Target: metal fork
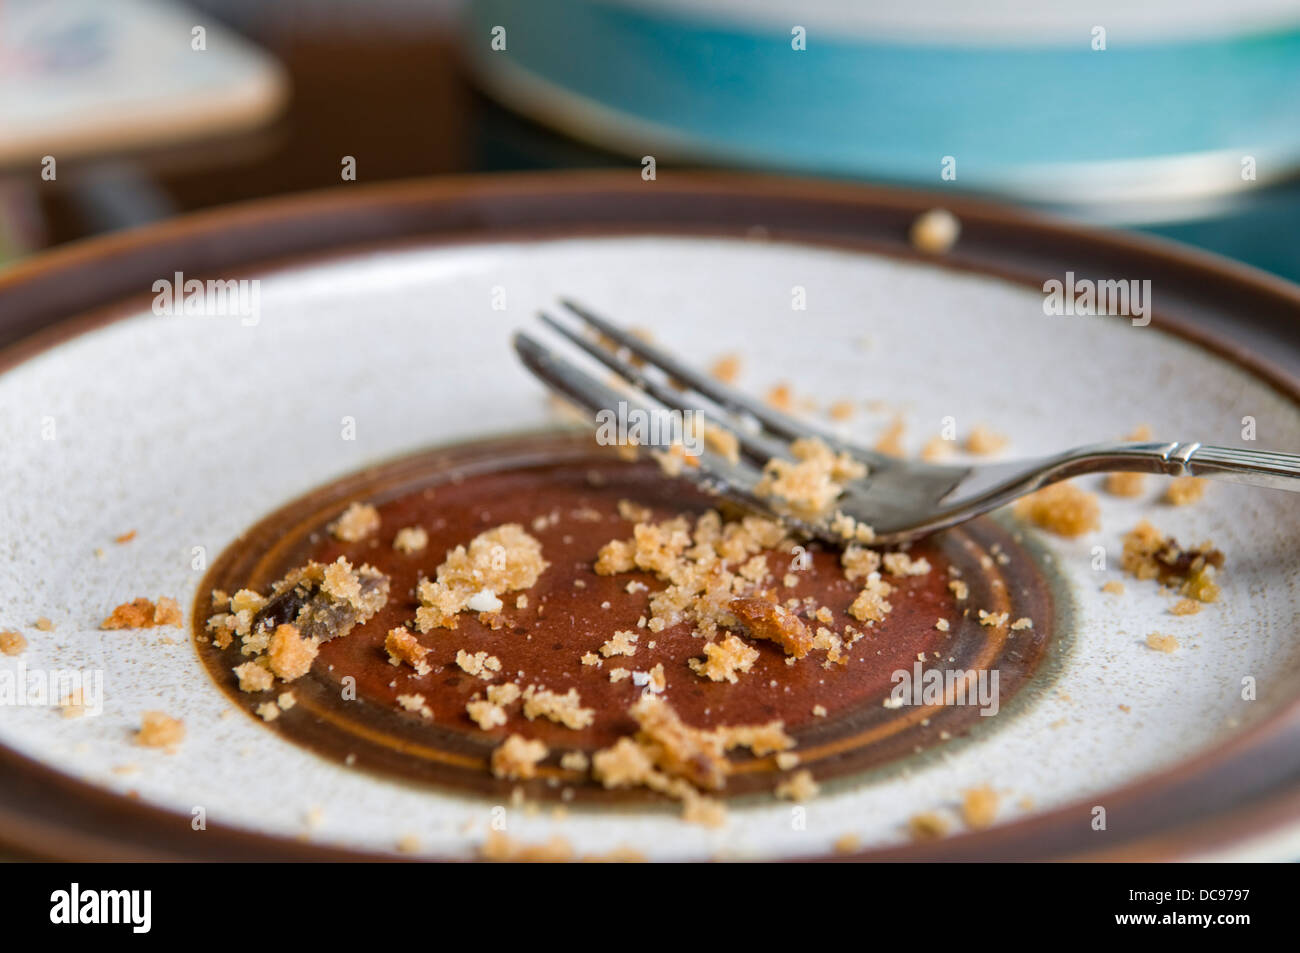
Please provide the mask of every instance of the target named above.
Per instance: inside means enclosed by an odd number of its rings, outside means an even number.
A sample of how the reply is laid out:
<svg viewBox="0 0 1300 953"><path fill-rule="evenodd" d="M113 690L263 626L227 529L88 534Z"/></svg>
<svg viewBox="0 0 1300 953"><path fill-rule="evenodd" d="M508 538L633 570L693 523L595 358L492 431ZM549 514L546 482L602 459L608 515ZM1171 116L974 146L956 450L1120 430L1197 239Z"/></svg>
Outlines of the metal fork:
<svg viewBox="0 0 1300 953"><path fill-rule="evenodd" d="M833 542L843 542L843 534L832 527L830 515L837 511L874 530L874 543L890 546L966 521L1049 484L1083 474L1117 471L1203 477L1300 492L1300 454L1206 446L1197 442L1110 443L1090 445L1035 459L976 465L940 465L896 458L856 445L749 398L568 299L560 302L581 323L575 328L542 311L542 322L619 376L617 389L521 331L514 334L514 347L525 365L550 387L595 415L634 411L647 415L695 411L712 426L733 434L739 453L732 455L707 447L680 473L708 490L781 517L809 534ZM791 460L790 441L812 437L866 465L867 477L845 483L842 494L825 519L796 519L774 509L773 502L754 493L766 464L773 458ZM671 450L670 439L646 442L658 450Z"/></svg>

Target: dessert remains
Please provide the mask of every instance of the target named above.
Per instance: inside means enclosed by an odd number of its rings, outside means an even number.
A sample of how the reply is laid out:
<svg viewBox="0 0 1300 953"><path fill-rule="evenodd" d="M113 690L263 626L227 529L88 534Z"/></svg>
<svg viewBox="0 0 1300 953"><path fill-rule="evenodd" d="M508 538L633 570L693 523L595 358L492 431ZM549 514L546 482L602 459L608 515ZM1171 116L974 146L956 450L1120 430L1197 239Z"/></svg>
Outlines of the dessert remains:
<svg viewBox="0 0 1300 953"><path fill-rule="evenodd" d="M483 684L464 706L465 729L503 733L484 767L503 781L529 780L555 770L575 772L608 789L643 788L678 801L686 821L718 826L726 817L719 795L734 770L733 751L770 759L780 776L776 796L805 801L819 791L782 720L697 727L684 721L674 706L671 686L685 679L736 687L750 679L763 645L782 654L787 665L846 666L853 646L892 612L900 579L933 572L926 559L868 548L873 531L834 510L845 483L865 476L864 465L812 438L792 443L788 457L769 461L757 490L778 512L805 521L828 519L844 540L838 570L855 595L843 616L811 597L793 598L794 565L805 544L782 518L712 509L657 520L645 507L624 499L617 510L632 532L619 532L600 546L589 569L600 577L635 574L623 590L646 608L634 628L613 628L597 642L572 646L574 670L605 672L612 683L630 680L642 690L625 710L601 711L584 703L576 687L562 691L459 638L459 623L468 613L495 632L506 627L505 608L526 609L551 565L538 538L517 522L492 526L441 554L430 548L428 531L418 525L389 530L388 546L433 568L414 586L411 616L383 636L382 658L412 678L431 677L426 687L396 696L396 705L411 718L433 719L430 699L439 690L428 658L434 645L455 647L455 668ZM290 684L309 673L324 642L345 637L389 604L391 583L384 572L341 556L329 564L307 562L262 592L214 593L206 634L219 649L238 649L233 674L241 691L266 697L256 709L269 722L294 705ZM1223 554L1206 543L1189 550L1143 521L1124 539L1122 569L1140 580L1156 580L1184 597L1183 615L1219 598L1214 573L1223 566ZM1100 527L1096 497L1062 482L1024 499L1016 509L1024 519L1064 536L1075 537ZM594 751L555 749L526 730L540 719L577 733L599 722L630 726L614 743ZM352 503L328 528L337 540L380 546L381 515L372 504ZM173 619L172 604L138 601L116 609L104 627L164 625ZM698 652L685 663L654 658L656 635L683 624L698 641ZM983 626L1027 630L1033 621L969 606L963 611ZM966 582L954 577L945 583L960 604L970 596ZM1147 643L1164 652L1177 643L1162 636ZM146 733L170 744L172 735L146 725ZM544 513L532 528L548 526Z"/></svg>

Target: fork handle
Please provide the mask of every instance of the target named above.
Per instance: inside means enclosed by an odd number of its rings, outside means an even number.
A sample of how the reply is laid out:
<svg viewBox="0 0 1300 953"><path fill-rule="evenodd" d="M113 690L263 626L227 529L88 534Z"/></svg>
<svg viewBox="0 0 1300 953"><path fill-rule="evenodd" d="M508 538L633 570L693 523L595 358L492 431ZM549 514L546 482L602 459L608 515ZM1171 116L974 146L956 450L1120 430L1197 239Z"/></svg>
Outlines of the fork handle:
<svg viewBox="0 0 1300 953"><path fill-rule="evenodd" d="M1105 445L1085 448L1065 461L1066 476L1080 473L1122 471L1148 472L1176 476L1194 476L1300 492L1300 454L1209 446L1197 442L1141 443Z"/></svg>

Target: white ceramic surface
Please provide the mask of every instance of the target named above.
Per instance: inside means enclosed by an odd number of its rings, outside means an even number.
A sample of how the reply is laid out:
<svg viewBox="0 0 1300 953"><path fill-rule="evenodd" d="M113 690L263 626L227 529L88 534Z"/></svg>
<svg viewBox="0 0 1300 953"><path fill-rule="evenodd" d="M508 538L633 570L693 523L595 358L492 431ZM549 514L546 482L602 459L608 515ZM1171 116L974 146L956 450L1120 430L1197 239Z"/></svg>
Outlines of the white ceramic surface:
<svg viewBox="0 0 1300 953"><path fill-rule="evenodd" d="M288 499L372 461L433 444L541 424L549 418L544 393L513 359L508 334L560 294L575 296L703 362L730 350L744 354L743 385L758 392L783 379L822 404L853 397L863 408L846 429L871 440L901 409L913 452L951 415L962 431L981 421L1013 437L1008 453L1028 455L1123 434L1144 421L1159 436L1240 445L1242 416L1255 417L1260 447L1300 447L1300 409L1247 372L1167 334L1109 319L1043 316L1041 294L997 281L852 253L784 244L703 239L623 238L386 251L262 275L260 322L247 327L234 317L156 317L143 297L140 312L48 351L0 375L0 554L0 628L17 627L29 638L28 668L102 668L107 692L102 716L68 720L49 708L0 708L0 742L77 777L189 815L200 806L211 820L333 844L388 850L409 834L429 853L472 856L487 831L491 804L390 782L326 763L229 709L181 631L102 632L97 625L114 605L137 596L174 595L187 610L203 572L193 569L194 546L210 561L243 529ZM806 804L806 829L796 830L788 802L734 808L728 826L715 832L684 824L671 813L508 812L510 835L530 841L562 833L583 853L630 845L655 858L805 855L827 851L846 832L870 846L904 841L906 818L923 808L952 813L961 790L988 782L1003 793L1002 821L1124 783L1220 742L1293 696L1300 669L1297 516L1294 496L1217 484L1193 507L1161 506L1162 481L1151 477L1141 500L1103 499L1103 529L1076 541L1044 538L1076 604L1074 644L1053 690L977 742ZM1185 542L1210 538L1226 552L1222 602L1186 618L1168 614L1171 598L1129 578L1122 598L1098 591L1117 571L1121 536L1143 515ZM142 710L157 708L185 718L189 737L174 755L130 743ZM1142 640L1153 630L1176 635L1182 647L1172 655L1151 651ZM1259 700L1240 700L1241 676L1258 678ZM806 288L807 311L791 311L792 287ZM1111 568L1094 572L1090 554L1104 546ZM356 420L356 440L340 438L346 416ZM53 619L55 632L32 628L39 615ZM139 535L125 546L112 540L130 529Z"/></svg>

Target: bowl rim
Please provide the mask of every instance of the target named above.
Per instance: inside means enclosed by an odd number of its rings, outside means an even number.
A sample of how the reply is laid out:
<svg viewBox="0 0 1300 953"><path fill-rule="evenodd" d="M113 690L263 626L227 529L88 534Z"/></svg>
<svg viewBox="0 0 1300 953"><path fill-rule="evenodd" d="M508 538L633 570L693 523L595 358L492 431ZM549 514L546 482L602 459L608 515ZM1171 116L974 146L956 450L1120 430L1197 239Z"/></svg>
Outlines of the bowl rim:
<svg viewBox="0 0 1300 953"><path fill-rule="evenodd" d="M80 242L21 261L0 274L0 373L134 311L157 275L182 271L189 277L219 277L254 269L260 274L354 255L370 249L628 235L765 239L920 261L1034 287L1066 270L1098 274L1137 273L1159 281L1163 300L1154 307L1152 324L1237 364L1300 406L1300 378L1249 348L1203 326L1208 313L1293 326L1300 320L1300 287L1255 269L1165 240L1099 231L982 200L921 191L747 174L676 174L648 183L632 170L458 176L347 187L234 205ZM1098 795L984 830L923 842L802 860L1172 860L1228 849L1300 822L1300 785L1288 769L1300 747L1299 693L1256 724L1189 758ZM30 856L87 860L393 860L391 854L317 844L210 822L204 838L190 838L190 818L83 782L0 745L0 842ZM963 223L959 244L944 258L919 253L908 244L908 227L917 215L936 206L949 209ZM1090 829L1092 804L1105 800L1111 834Z"/></svg>

